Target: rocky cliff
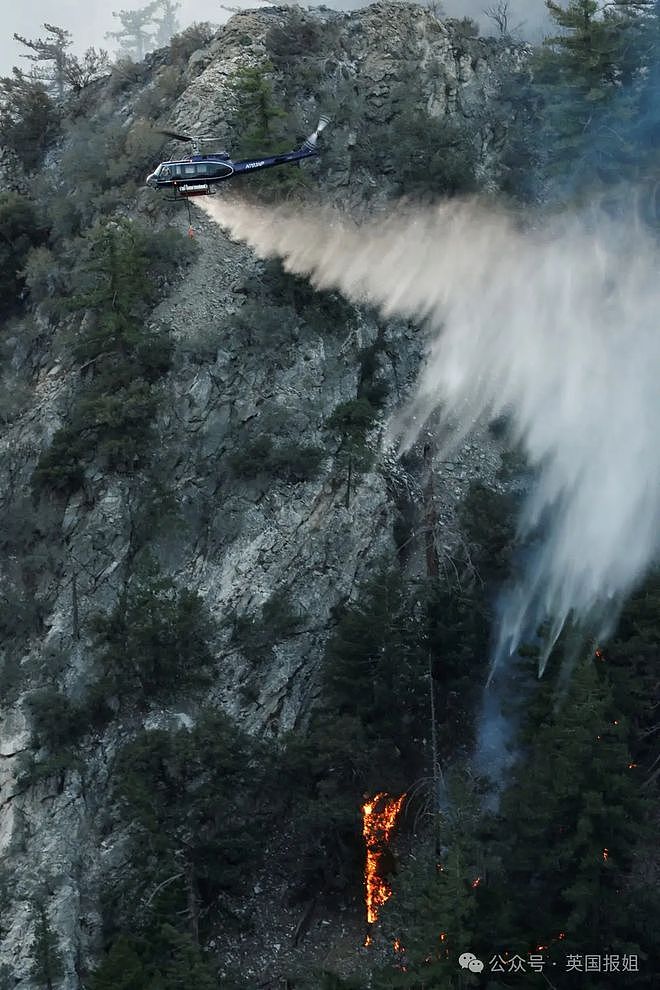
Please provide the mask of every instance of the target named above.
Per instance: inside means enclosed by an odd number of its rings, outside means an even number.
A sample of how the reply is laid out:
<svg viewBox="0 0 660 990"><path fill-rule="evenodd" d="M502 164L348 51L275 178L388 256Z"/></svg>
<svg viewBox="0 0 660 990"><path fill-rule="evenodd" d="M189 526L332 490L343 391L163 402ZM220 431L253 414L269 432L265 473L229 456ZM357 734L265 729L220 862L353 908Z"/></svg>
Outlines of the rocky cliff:
<svg viewBox="0 0 660 990"><path fill-rule="evenodd" d="M43 905L64 964L58 990L79 990L97 954L100 936L99 892L113 871L121 870L124 834L115 828L106 801L118 748L142 725L160 728L194 723L198 701L185 690L169 704L117 716L105 729L81 742L78 764L53 775L29 773L46 758L35 746L30 697L49 684L75 700L89 684L94 645L93 617L110 611L120 596L136 554L136 514L147 496L153 509L148 536L150 554L173 582L199 592L216 622L213 677L206 700L228 712L252 733L271 738L304 726L318 691L318 669L338 605L348 600L379 559L397 559L396 526L407 520L405 567L425 570L424 530L432 516L440 559L450 558L458 537L455 510L475 478L498 485L499 449L491 434L471 437L449 464L433 461L433 433L426 435L427 450L403 464L380 444L385 417L406 400L424 357L425 335L422 327L381 321L369 308L355 309L332 297L320 326L296 300L283 300L273 271L194 212L196 254L169 283L149 322L174 342L174 364L166 379L149 473L89 469L83 488L64 499L30 495L31 477L38 459L63 423L83 373L73 366L52 315L38 306L15 319L4 342L10 374L23 384L2 425L0 494L5 522L16 538L2 565L6 600L3 693L0 703L0 828L3 985L34 990L35 898ZM351 15L321 9L301 19L310 31L311 50L283 54L291 11L280 7L236 15L187 61L184 90L172 101L157 95L159 78L167 69L167 52L151 56L138 77L118 95L107 81L95 84L88 110L90 117L113 106L118 127L129 127L151 92L151 113L160 125L222 134L236 94L231 83L239 69L272 58L273 28L278 27L279 60L298 60L310 71L297 85L296 111L307 125L327 106L335 117L324 162L311 168L313 194L349 210L376 203L382 209L399 190L396 163L405 158L405 148L392 148L391 167L382 165L384 149L365 146L363 133L396 135L413 71L415 102L429 119L467 125L480 186L497 187L501 174L500 152L509 111L501 99L502 83L524 58L524 50L470 36L458 22L443 22L421 7L380 2ZM255 936L225 940L221 955L250 977L276 976L278 955L295 928L298 912L283 909L283 887L265 880L244 901L261 921ZM374 455L371 465L348 483L337 443L324 427L330 412L358 395L370 353L369 380L388 394L365 442ZM274 643L268 662L255 670L232 633L231 618L257 616L274 594L284 595L300 620L293 634ZM308 479L227 467L265 434L281 446L300 442L324 451L319 471ZM342 940L355 944L355 911L347 921L319 919L304 951L316 962L342 953ZM151 193L140 190L121 213L152 211ZM187 216L173 209L158 220L186 232ZM37 612L24 636L11 627L23 620L17 609ZM57 169L58 151L45 169Z"/></svg>

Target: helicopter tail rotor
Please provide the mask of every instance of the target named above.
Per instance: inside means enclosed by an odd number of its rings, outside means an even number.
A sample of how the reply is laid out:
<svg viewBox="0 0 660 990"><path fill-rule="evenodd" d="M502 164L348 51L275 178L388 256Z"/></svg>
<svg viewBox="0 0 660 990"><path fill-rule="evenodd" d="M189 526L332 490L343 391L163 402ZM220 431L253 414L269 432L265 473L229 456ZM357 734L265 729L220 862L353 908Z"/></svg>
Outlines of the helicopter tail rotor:
<svg viewBox="0 0 660 990"><path fill-rule="evenodd" d="M320 134L330 122L330 118L325 115L321 115L315 131L305 140L302 147L309 150L316 150L317 142Z"/></svg>

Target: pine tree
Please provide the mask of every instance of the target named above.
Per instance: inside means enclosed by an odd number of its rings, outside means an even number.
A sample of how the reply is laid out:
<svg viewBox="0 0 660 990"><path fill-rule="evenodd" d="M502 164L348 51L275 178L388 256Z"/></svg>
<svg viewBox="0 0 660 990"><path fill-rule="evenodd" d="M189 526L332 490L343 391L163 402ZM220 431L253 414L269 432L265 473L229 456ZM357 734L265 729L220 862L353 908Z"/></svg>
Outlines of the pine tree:
<svg viewBox="0 0 660 990"><path fill-rule="evenodd" d="M230 125L235 132L238 140L239 152L242 156L249 157L269 151L275 153L286 148L281 142L282 134L278 125L285 116L269 76L273 67L268 63L254 66L249 66L239 69L232 81L231 86L234 102L234 109L230 117Z"/></svg>
<svg viewBox="0 0 660 990"><path fill-rule="evenodd" d="M396 941L401 948L399 967L389 970L376 987L413 987L417 990L434 990L438 987L455 988L464 987L469 980L458 964L458 956L468 948L478 951L479 931L479 893L484 879L477 833L480 812L478 798L460 772L449 784L449 806L442 818L438 837L441 850L434 850L431 846L421 850L405 864L394 884L394 895L382 911L381 928L390 944Z"/></svg>
<svg viewBox="0 0 660 990"><path fill-rule="evenodd" d="M414 616L402 577L394 570L380 573L363 588L359 601L349 606L341 617L327 648L323 689L324 708L331 713L357 718L364 727L371 755L373 782L379 789L395 790L407 785L423 761L421 739L430 734L426 652L420 646L419 617Z"/></svg>
<svg viewBox="0 0 660 990"><path fill-rule="evenodd" d="M545 0L550 14L561 32L546 40L544 53L537 58L534 68L536 83L544 99L544 138L548 168L551 176L567 177L579 187L619 177L619 159L626 154L626 132L631 111L628 100L630 87L640 67L635 39L648 5L644 0L618 3L601 11L601 5L595 0L570 0L565 7L552 0Z"/></svg>
<svg viewBox="0 0 660 990"><path fill-rule="evenodd" d="M100 962L97 969L92 973L89 979L89 990L143 990L147 984L147 980L142 961L137 951L135 940L129 936L121 935L113 943L108 953Z"/></svg>
<svg viewBox="0 0 660 990"><path fill-rule="evenodd" d="M157 26L155 38L155 43L157 47L163 47L169 44L170 40L180 29L180 27L177 16L177 12L180 8L181 4L172 0L158 0L157 7L161 15L154 19Z"/></svg>
<svg viewBox="0 0 660 990"><path fill-rule="evenodd" d="M71 33L65 29L44 22L44 27L48 33L45 38L29 39L15 33L14 39L29 49L34 53L20 56L36 63L47 63L48 65L38 76L42 81L53 84L59 100L63 98L67 79L67 50L73 44Z"/></svg>
<svg viewBox="0 0 660 990"><path fill-rule="evenodd" d="M42 990L54 990L59 979L63 973L63 965L57 937L50 926L49 920L44 905L39 905L36 912L33 953L32 976Z"/></svg>
<svg viewBox="0 0 660 990"><path fill-rule="evenodd" d="M120 46L119 54L124 57L132 58L139 62L143 60L145 53L154 44L154 36L155 14L159 6L159 0L154 0L144 7L136 10L124 10L113 12L112 16L119 20L121 26L118 31L106 32L105 36L118 42Z"/></svg>
<svg viewBox="0 0 660 990"><path fill-rule="evenodd" d="M545 686L546 714L540 726L534 720L531 755L519 765L515 779L503 800L501 825L503 837L493 870L490 904L494 913L487 925L512 949L526 955L539 940L563 952L584 952L584 945L609 945L611 951L634 951L634 935L627 922L628 907L621 891L642 826L644 801L630 767L632 763L627 743L628 721L615 709L606 675L591 658L577 665L566 695L553 703L551 685ZM513 913L506 919L500 918L499 904L511 904Z"/></svg>
<svg viewBox="0 0 660 990"><path fill-rule="evenodd" d="M14 66L11 76L0 77L0 130L2 134L2 142L11 148L28 169L33 169L39 165L46 150L59 134L60 122L58 111L43 82L34 74L26 74Z"/></svg>

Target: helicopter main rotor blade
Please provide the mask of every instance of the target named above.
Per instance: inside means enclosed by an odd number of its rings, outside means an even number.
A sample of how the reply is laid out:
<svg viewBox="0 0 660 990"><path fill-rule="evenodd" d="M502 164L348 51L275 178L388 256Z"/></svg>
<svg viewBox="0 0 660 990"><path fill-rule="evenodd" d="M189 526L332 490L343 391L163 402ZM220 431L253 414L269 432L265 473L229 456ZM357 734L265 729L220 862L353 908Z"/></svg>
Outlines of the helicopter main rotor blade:
<svg viewBox="0 0 660 990"><path fill-rule="evenodd" d="M183 135L177 132L172 131L163 129L157 129L157 132L164 135L169 137L180 141L189 142L195 139L188 135Z"/></svg>

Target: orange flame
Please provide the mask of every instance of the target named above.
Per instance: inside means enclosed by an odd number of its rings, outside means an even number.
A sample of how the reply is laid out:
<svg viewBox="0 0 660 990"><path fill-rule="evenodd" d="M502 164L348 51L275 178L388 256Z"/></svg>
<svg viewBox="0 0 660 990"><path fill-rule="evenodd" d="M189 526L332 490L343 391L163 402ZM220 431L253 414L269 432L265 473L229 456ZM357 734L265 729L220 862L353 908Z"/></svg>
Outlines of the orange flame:
<svg viewBox="0 0 660 990"><path fill-rule="evenodd" d="M362 806L363 820L363 835L366 847L365 878L365 897L367 922L370 926L377 920L379 908L391 897L391 887L381 875L381 867L384 851L397 820L406 794L394 799L382 791ZM369 937L366 944L370 943Z"/></svg>
<svg viewBox="0 0 660 990"><path fill-rule="evenodd" d="M606 848L603 849L602 857L604 862L608 861L609 857L609 850Z"/></svg>
<svg viewBox="0 0 660 990"><path fill-rule="evenodd" d="M471 886L474 890L475 889L480 885L482 881L482 877L477 877L471 882Z"/></svg>
<svg viewBox="0 0 660 990"><path fill-rule="evenodd" d="M633 762L632 762L628 764L628 769L633 769L637 767L637 763Z"/></svg>

